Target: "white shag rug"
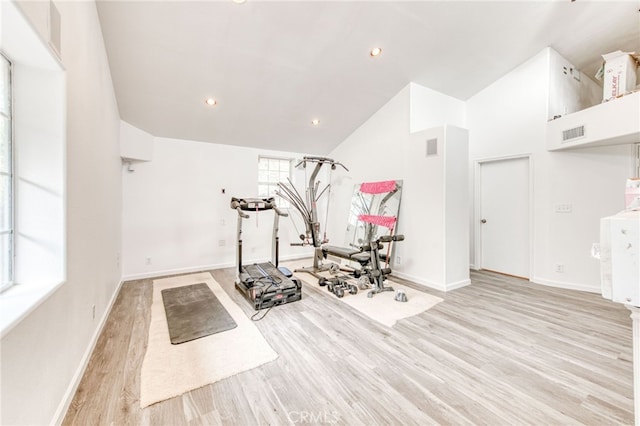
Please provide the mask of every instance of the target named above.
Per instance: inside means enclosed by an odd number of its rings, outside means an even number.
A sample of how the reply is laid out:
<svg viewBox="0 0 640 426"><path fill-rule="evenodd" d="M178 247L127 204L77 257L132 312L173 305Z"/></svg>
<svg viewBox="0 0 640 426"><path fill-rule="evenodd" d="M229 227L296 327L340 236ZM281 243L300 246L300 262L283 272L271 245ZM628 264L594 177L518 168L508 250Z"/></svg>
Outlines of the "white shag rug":
<svg viewBox="0 0 640 426"><path fill-rule="evenodd" d="M443 299L397 283L389 280L385 281L385 285L405 292L408 302L401 302L395 301L395 292L388 291L376 294L371 298L366 297L370 289L360 290L354 296L346 291L344 297L339 298L327 290L326 286L319 286L318 279L307 273L299 272L294 274L308 285L313 287L333 298L352 307L368 317L384 325L391 327L399 320L410 317L425 311L440 303ZM286 265L292 270L310 264L311 259L306 262L295 261ZM331 277L331 273L323 272L321 276ZM349 282L357 285L357 281L353 279Z"/></svg>
<svg viewBox="0 0 640 426"><path fill-rule="evenodd" d="M147 350L142 364L141 377L140 405L143 408L259 366L276 359L278 355L267 342L255 325L231 299L209 273L199 273L155 280L153 282L153 296ZM168 288L190 285L197 283L206 283L237 324L236 328L181 344L171 345L161 291Z"/></svg>

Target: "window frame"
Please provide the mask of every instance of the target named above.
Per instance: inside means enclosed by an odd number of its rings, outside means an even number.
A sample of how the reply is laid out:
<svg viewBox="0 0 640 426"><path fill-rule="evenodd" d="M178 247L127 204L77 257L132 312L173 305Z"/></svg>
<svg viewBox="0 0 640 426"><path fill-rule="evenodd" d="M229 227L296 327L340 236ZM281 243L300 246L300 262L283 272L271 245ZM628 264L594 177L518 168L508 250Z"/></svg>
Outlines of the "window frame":
<svg viewBox="0 0 640 426"><path fill-rule="evenodd" d="M287 162L287 179L292 180L293 170L292 164L294 159L290 158L281 157L265 155L259 155L257 165L257 188L258 197L263 198L270 197L274 197L278 208L288 209L290 206L288 202L275 194L264 194L260 189L264 186L270 187L277 186L277 183L283 181L279 178L277 182L269 179L265 180L260 179L261 170L260 165L263 160L271 161L272 160L278 161L279 166L278 169L279 175L282 171L281 167L283 162ZM272 170L267 169L268 172Z"/></svg>
<svg viewBox="0 0 640 426"><path fill-rule="evenodd" d="M0 176L9 178L9 191L6 202L9 202L7 228L3 229L0 228L0 236L8 236L9 240L8 245L8 253L1 254L3 260L2 265L3 270L0 271L0 294L15 284L14 276L15 250L15 166L14 117L13 76L13 64L11 60L0 51L0 60L5 61L8 65L8 88L7 95L9 99L9 115L7 116L0 110L0 117L7 118L9 125L8 154L8 159L7 172L0 170ZM3 281L6 275L7 281ZM8 270L4 270L5 266Z"/></svg>

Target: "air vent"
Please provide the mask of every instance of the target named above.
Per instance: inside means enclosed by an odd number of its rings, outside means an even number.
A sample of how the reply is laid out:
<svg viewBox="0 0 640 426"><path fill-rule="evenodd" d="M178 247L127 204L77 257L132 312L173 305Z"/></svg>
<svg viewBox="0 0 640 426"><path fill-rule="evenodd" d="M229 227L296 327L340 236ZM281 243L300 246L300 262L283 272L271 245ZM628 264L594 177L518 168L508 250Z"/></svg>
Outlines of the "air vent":
<svg viewBox="0 0 640 426"><path fill-rule="evenodd" d="M432 156L436 156L437 154L437 138L433 138L435 139L428 139L426 142L426 155L427 157Z"/></svg>
<svg viewBox="0 0 640 426"><path fill-rule="evenodd" d="M586 126L582 125L577 127L565 130L562 131L562 143L566 143L585 136L585 127Z"/></svg>

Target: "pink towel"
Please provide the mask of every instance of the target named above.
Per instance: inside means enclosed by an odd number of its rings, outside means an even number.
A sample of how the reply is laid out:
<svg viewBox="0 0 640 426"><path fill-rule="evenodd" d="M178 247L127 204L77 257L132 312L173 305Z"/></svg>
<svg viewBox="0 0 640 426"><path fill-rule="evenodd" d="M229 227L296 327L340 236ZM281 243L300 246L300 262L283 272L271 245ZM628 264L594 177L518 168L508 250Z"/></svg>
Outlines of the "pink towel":
<svg viewBox="0 0 640 426"><path fill-rule="evenodd" d="M397 218L393 216L389 216L367 215L358 215L358 219L365 222L386 227L389 229L393 229L397 220Z"/></svg>
<svg viewBox="0 0 640 426"><path fill-rule="evenodd" d="M396 183L395 179L390 181L372 182L365 182L361 184L360 189L361 192L369 194L378 194L383 193L390 192L396 189Z"/></svg>

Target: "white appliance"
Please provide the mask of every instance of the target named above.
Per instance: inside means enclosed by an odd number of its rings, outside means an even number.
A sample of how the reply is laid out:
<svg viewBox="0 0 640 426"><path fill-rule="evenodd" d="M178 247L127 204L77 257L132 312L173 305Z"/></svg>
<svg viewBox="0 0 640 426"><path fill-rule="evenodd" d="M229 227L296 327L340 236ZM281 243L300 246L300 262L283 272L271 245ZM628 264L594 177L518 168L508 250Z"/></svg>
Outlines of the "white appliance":
<svg viewBox="0 0 640 426"><path fill-rule="evenodd" d="M639 307L640 303L640 210L623 212L613 216L602 218L600 224L600 251L601 273L601 288L603 297L619 303Z"/></svg>

